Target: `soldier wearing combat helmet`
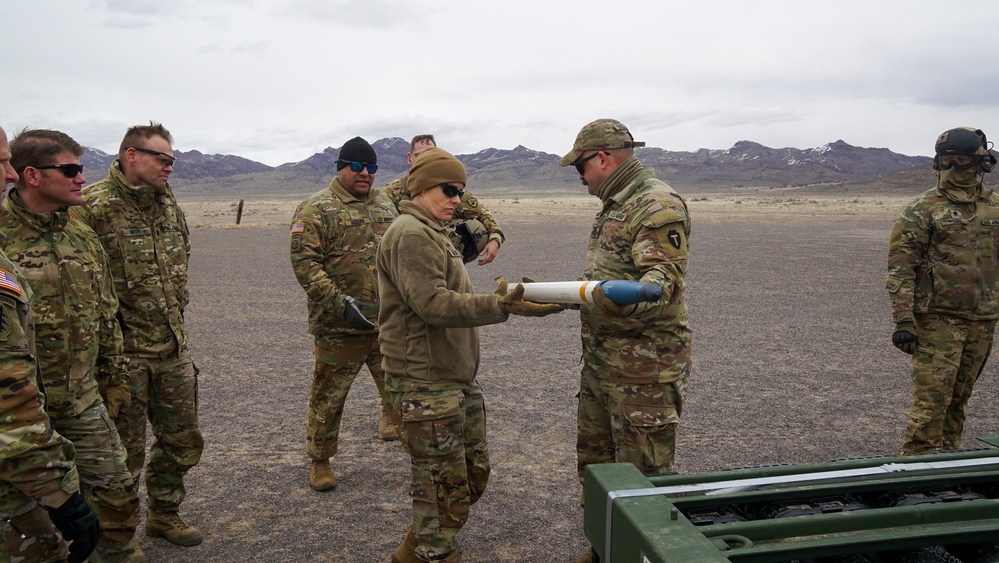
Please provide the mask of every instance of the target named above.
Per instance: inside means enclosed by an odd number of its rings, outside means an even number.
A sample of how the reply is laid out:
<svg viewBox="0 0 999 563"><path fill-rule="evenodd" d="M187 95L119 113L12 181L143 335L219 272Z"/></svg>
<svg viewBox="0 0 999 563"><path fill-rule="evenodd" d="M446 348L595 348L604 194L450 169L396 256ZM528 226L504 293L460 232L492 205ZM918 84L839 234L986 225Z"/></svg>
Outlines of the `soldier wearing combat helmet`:
<svg viewBox="0 0 999 563"><path fill-rule="evenodd" d="M999 196L984 186L984 176L997 162L983 131L963 126L943 132L937 139L933 166L938 172L938 184L905 207L893 224L889 245L887 288L896 325L891 342L912 357L913 398L901 453L907 455L959 448L969 400L974 385L989 356L999 308Z"/></svg>
<svg viewBox="0 0 999 563"><path fill-rule="evenodd" d="M582 127L570 152L559 161L559 166L574 166L589 193L601 199L603 206L593 223L583 280L633 279L662 287L663 297L659 302L620 306L604 297L599 288L594 292L595 305L581 305L583 361L578 408L577 463L579 479L583 483L585 466L596 463L630 462L647 476L673 471L675 439L692 362L691 335L684 296L684 283L689 249L690 219L684 198L643 166L633 151L645 143L635 141L626 126L613 119L599 119Z"/></svg>

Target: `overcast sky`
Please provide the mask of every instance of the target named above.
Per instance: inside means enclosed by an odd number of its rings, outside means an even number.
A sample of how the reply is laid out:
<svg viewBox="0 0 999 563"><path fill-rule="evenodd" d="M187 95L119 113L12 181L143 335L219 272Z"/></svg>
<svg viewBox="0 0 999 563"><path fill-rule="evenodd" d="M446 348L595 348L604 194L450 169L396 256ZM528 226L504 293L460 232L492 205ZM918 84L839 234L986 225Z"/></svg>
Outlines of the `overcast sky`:
<svg viewBox="0 0 999 563"><path fill-rule="evenodd" d="M0 124L10 133L27 126L64 130L84 145L115 153L127 126L155 119L172 131L176 149L239 155L271 165L299 161L359 134L370 141L433 132L441 146L458 155L520 145L555 154L567 153L580 126L596 118L611 117L624 121L637 139L668 150L726 149L743 139L774 147L814 148L840 139L859 147L883 147L908 155L931 155L937 134L954 126L976 126L999 141L999 2L977 2L954 8L926 0L749 1L745 0L686 1L404 0L0 0L4 45L0 58Z"/></svg>

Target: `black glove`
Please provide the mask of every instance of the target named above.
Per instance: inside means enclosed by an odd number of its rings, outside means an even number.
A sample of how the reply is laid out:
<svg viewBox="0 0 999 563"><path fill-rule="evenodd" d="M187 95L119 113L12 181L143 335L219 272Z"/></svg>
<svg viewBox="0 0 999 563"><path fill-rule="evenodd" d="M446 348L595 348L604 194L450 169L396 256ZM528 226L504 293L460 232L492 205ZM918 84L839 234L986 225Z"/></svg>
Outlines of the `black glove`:
<svg viewBox="0 0 999 563"><path fill-rule="evenodd" d="M71 497L58 508L51 508L45 507L49 514L51 521L60 532L66 541L72 542L69 548L68 563L82 563L88 558L97 546L99 530L99 520L95 513L79 492L75 492Z"/></svg>
<svg viewBox="0 0 999 563"><path fill-rule="evenodd" d="M896 324L895 331L892 336L892 344L896 347L907 354L911 355L914 353L918 340L915 332L916 330L913 322L901 322Z"/></svg>
<svg viewBox="0 0 999 563"><path fill-rule="evenodd" d="M359 330L367 331L376 329L376 326L369 321L361 312L361 310L371 309L374 305L359 301L350 296L345 296L345 304L343 317L347 322L350 327Z"/></svg>

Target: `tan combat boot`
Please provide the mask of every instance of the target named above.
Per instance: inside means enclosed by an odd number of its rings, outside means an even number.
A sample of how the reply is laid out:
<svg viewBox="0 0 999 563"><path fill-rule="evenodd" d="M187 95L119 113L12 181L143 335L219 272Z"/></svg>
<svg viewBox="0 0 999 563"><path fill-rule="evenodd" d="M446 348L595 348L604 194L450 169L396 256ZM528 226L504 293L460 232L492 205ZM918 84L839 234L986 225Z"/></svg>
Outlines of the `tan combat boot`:
<svg viewBox="0 0 999 563"><path fill-rule="evenodd" d="M320 492L333 489L336 485L336 480L331 470L327 460L321 461L312 461L310 466L309 481L310 487L314 490Z"/></svg>
<svg viewBox="0 0 999 563"><path fill-rule="evenodd" d="M148 557L144 555L143 551L137 545L132 556L128 561L128 563L148 563L149 561Z"/></svg>
<svg viewBox="0 0 999 563"><path fill-rule="evenodd" d="M397 430L388 415L387 411L382 410L381 417L379 423L377 435L382 440L388 441L397 439L399 438Z"/></svg>
<svg viewBox="0 0 999 563"><path fill-rule="evenodd" d="M203 542L203 536L200 531L184 522L176 512L157 512L149 508L146 519L146 535L152 537L161 537L174 544L184 546L194 546Z"/></svg>
<svg viewBox="0 0 999 563"><path fill-rule="evenodd" d="M403 541L397 548L391 558L391 563L421 563L421 560L415 555L415 550L418 545L418 540L410 527Z"/></svg>

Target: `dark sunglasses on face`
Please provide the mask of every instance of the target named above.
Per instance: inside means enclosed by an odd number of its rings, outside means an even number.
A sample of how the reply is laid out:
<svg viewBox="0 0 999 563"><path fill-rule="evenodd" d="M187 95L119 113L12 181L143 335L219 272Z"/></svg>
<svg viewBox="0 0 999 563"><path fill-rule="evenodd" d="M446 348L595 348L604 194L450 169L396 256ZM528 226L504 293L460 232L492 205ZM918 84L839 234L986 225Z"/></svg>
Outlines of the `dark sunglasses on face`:
<svg viewBox="0 0 999 563"><path fill-rule="evenodd" d="M140 147L128 147L140 152L150 155L163 157L163 159L157 159L158 163L165 168L167 167L171 167L176 163L176 158L168 154L162 152Z"/></svg>
<svg viewBox="0 0 999 563"><path fill-rule="evenodd" d="M448 198L452 198L457 196L460 197L463 192L463 190L451 184L445 183L440 185L443 192Z"/></svg>
<svg viewBox="0 0 999 563"><path fill-rule="evenodd" d="M579 175L583 175L585 168L585 163L600 154L600 151L599 151L589 156L581 159L580 159L573 163Z"/></svg>
<svg viewBox="0 0 999 563"><path fill-rule="evenodd" d="M366 168L369 174L375 174L378 168L378 164L364 163L356 161L352 161L338 160L337 163L344 163L348 164L352 172L359 173Z"/></svg>
<svg viewBox="0 0 999 563"><path fill-rule="evenodd" d="M48 164L46 165L35 165L31 167L41 170L50 169L59 169L66 178L74 178L83 171L85 165L79 164Z"/></svg>

